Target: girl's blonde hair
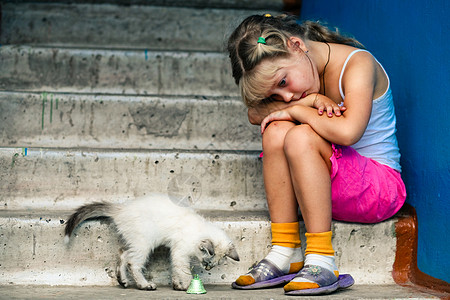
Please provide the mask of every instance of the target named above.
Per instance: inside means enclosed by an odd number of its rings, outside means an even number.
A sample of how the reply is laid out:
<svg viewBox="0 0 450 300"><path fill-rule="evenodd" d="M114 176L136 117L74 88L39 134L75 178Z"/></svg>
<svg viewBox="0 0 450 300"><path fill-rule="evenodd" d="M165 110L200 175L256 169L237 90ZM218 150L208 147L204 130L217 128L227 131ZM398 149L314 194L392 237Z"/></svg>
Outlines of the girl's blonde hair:
<svg viewBox="0 0 450 300"><path fill-rule="evenodd" d="M272 83L272 79L279 67L274 64L264 64L256 68L262 60L273 60L279 58L287 58L290 54L288 47L289 37L294 36L307 40L322 42L345 44L360 48L364 46L353 38L342 35L337 31L333 31L318 22L308 21L298 24L296 16L281 15L275 17L268 15L254 15L246 18L234 31L229 38L227 47L232 67L232 73L236 83L240 87L241 95L245 103L248 107L252 107L263 100ZM264 38L265 43L257 42L260 37Z"/></svg>

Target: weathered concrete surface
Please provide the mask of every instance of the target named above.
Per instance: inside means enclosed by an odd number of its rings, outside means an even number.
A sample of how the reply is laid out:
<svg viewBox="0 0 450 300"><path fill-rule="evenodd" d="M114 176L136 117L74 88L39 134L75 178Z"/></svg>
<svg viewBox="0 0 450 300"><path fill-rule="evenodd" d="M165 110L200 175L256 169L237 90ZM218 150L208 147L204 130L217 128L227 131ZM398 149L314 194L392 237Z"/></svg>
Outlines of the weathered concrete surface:
<svg viewBox="0 0 450 300"><path fill-rule="evenodd" d="M186 294L185 292L175 291L168 286L161 286L155 291L141 291L134 289L124 289L118 286L109 287L101 286L86 287L68 286L30 286L12 285L0 287L0 299L78 299L96 299L100 300L123 299L200 299L204 300L209 299L227 299L252 300L271 299L275 300L282 299L297 299L283 294L283 288L265 289L244 291L231 289L229 285L210 285L206 284L205 287L208 293L199 295ZM350 288L329 295L325 295L312 297L303 296L300 298L305 300L328 299L341 300L346 299L370 299L374 300L379 299L439 299L438 297L409 288L393 285L355 285Z"/></svg>
<svg viewBox="0 0 450 300"><path fill-rule="evenodd" d="M396 219L394 218L378 224L358 224L339 222L333 222L332 226L333 236L332 242L336 255L337 264L341 273L350 273L355 279L355 283L368 284L394 284L392 277L392 272L396 249L395 225Z"/></svg>
<svg viewBox="0 0 450 300"><path fill-rule="evenodd" d="M279 11L281 11L283 7L283 0L187 0L114 0L77 0L76 3L106 4L111 4L128 6L133 5L181 7L187 7L202 8L206 7L213 8L238 8L247 9L250 7L253 9L273 9ZM35 2L40 3L53 2L50 0L8 0L8 2L17 3ZM72 0L58 0L58 3L66 3L71 4L75 2Z"/></svg>
<svg viewBox="0 0 450 300"><path fill-rule="evenodd" d="M0 92L0 145L8 147L30 147L87 148L162 149L211 150L254 150L259 151L261 147L261 134L258 126L251 125L247 118L247 110L240 99L219 97L188 97L122 96L81 94Z"/></svg>
<svg viewBox="0 0 450 300"><path fill-rule="evenodd" d="M115 272L119 246L118 238L110 221L87 221L76 230L68 247L63 242L63 233L64 223L72 212L68 211L50 211L42 210L14 211L2 210L0 214L0 262L0 285L10 284L95 285L116 285ZM356 284L394 284L390 274L395 253L395 237L392 231L396 218L374 225L350 224L339 222L333 222L333 242L336 253L336 261L341 273L350 273L355 279ZM240 262L227 261L227 263L207 271L198 267L193 270L199 274L205 283L231 283L238 276L247 272L248 268L266 255L270 248L270 224L267 212L215 212L200 211L200 213L226 231L235 244L240 256ZM162 248L157 251L149 267L155 282L159 284L169 284L169 278L167 249ZM304 225L301 224L301 236L303 247L305 247L304 232Z"/></svg>
<svg viewBox="0 0 450 300"><path fill-rule="evenodd" d="M126 6L102 4L6 3L2 7L2 27L1 44L33 44L59 46L95 47L116 48L140 48L144 49L189 50L223 51L227 39L232 30L248 15L256 13L262 14L270 11L252 11L236 9L230 9L224 10L206 7L202 9L181 7L147 6Z"/></svg>
<svg viewBox="0 0 450 300"><path fill-rule="evenodd" d="M85 202L96 200L119 201L152 193L168 193L171 197L196 208L224 210L260 210L266 207L262 177L262 163L258 152L192 152L170 151L94 151L74 149L61 150L27 149L26 156L23 149L12 149L0 148L0 209L21 209L26 208L71 209Z"/></svg>
<svg viewBox="0 0 450 300"><path fill-rule="evenodd" d="M0 89L9 91L16 90L88 93L127 94L152 95L190 95L213 96L239 96L239 91L232 78L229 60L225 53L209 52L180 52L137 50L114 50L49 48L25 46L1 46L0 51L0 63L2 71L0 75Z"/></svg>

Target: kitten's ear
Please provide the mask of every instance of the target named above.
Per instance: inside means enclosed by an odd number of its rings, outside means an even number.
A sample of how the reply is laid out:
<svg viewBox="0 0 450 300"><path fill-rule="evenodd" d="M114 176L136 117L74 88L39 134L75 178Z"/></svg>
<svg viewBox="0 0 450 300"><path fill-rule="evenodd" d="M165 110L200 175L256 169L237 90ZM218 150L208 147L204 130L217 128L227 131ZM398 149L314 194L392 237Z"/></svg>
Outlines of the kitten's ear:
<svg viewBox="0 0 450 300"><path fill-rule="evenodd" d="M215 255L214 246L211 240L207 239L208 240L202 240L199 247L202 252L206 252L211 256Z"/></svg>
<svg viewBox="0 0 450 300"><path fill-rule="evenodd" d="M225 255L230 258L236 261L240 261L239 256L234 245L235 244L230 243L230 244Z"/></svg>

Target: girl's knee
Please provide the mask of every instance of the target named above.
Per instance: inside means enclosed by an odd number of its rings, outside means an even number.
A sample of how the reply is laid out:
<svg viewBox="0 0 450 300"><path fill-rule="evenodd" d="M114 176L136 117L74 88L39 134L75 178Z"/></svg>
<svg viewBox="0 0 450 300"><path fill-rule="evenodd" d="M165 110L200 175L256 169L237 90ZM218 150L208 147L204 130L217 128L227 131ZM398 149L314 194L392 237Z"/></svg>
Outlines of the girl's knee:
<svg viewBox="0 0 450 300"><path fill-rule="evenodd" d="M315 149L319 150L320 144L323 140L308 124L303 124L290 129L286 134L283 145L285 145L283 149L286 155L294 154L300 154L304 151L310 151Z"/></svg>
<svg viewBox="0 0 450 300"><path fill-rule="evenodd" d="M277 121L269 124L264 133L262 139L263 151L266 153L273 151L283 151L284 147L284 143L286 135L292 128L296 126L294 123L285 121Z"/></svg>

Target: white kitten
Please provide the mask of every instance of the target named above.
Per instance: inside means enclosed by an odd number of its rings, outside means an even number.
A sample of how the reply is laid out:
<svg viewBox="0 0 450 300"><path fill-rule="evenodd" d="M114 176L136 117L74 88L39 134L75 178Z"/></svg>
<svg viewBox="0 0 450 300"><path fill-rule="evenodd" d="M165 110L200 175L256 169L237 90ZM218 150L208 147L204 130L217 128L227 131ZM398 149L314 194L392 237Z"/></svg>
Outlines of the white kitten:
<svg viewBox="0 0 450 300"><path fill-rule="evenodd" d="M98 202L82 206L70 217L66 224L65 231L65 243L69 242L70 235L77 226L84 221L91 218L108 217L112 219L124 243L124 251L121 255L117 273L117 278L120 284L125 287L131 286L127 273L131 275L138 289L152 290L156 289L155 283L147 281L142 272L149 256L155 248L163 245L169 247L172 266L172 285L175 290L187 290L192 278L190 263L191 259L198 260L208 270L220 263L226 256L239 262L239 258L234 245L224 231L218 228L198 215L191 209L175 205L167 196L157 194L118 204Z"/></svg>

